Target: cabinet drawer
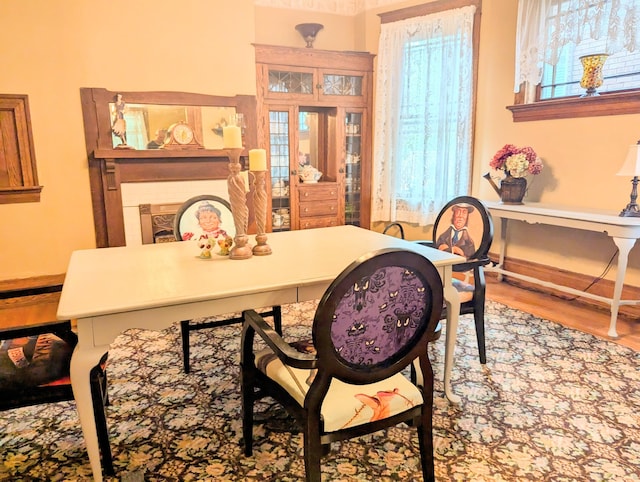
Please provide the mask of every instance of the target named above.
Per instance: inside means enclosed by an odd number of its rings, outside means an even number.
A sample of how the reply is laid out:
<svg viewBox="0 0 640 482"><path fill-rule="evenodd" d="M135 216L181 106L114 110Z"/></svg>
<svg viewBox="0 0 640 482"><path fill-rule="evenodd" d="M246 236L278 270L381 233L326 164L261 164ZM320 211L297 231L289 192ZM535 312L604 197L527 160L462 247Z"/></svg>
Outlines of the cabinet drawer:
<svg viewBox="0 0 640 482"><path fill-rule="evenodd" d="M336 217L312 217L308 218L300 218L300 229L307 229L325 227L337 226L338 222Z"/></svg>
<svg viewBox="0 0 640 482"><path fill-rule="evenodd" d="M333 215L337 213L338 204L336 200L332 201L314 202L300 202L299 214L300 218L312 216Z"/></svg>
<svg viewBox="0 0 640 482"><path fill-rule="evenodd" d="M320 184L315 184L311 186L299 186L299 198L300 202L315 201L328 201L337 200L337 187L335 184L326 186L323 186L321 182Z"/></svg>

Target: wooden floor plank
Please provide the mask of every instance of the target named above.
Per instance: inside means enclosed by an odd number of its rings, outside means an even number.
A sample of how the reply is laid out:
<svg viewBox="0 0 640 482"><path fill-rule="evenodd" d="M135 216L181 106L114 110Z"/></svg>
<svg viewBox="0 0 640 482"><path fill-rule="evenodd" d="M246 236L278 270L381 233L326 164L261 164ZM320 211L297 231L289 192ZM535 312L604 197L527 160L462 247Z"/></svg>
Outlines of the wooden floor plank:
<svg viewBox="0 0 640 482"><path fill-rule="evenodd" d="M590 333L604 339L610 340L638 351L640 350L640 320L622 317L618 317L617 326L618 338L612 338L607 335L610 321L610 312L605 309L601 309L585 305L576 300L571 301L554 296L514 286L504 282L499 282L493 277L487 277L487 298L531 314L538 317L554 321L570 328Z"/></svg>

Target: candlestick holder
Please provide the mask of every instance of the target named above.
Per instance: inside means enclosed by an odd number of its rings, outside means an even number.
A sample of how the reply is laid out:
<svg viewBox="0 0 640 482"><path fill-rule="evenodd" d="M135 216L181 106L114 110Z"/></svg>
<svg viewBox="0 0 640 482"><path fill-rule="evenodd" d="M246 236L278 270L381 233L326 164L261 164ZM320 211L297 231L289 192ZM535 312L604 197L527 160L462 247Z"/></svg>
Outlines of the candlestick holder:
<svg viewBox="0 0 640 482"><path fill-rule="evenodd" d="M254 197L253 197L257 230L257 234L255 238L257 243L253 248L253 254L257 256L268 255L272 254L271 247L267 244L266 225L267 193L266 194L265 183L266 171L253 171L254 185Z"/></svg>
<svg viewBox="0 0 640 482"><path fill-rule="evenodd" d="M247 229L248 221L248 208L246 202L246 197L245 184L241 174L240 155L243 149L241 148L229 148L225 150L229 158L229 175L227 180L228 190L235 229L234 245L231 250L229 255L230 259L249 259L252 255L252 250L248 243Z"/></svg>

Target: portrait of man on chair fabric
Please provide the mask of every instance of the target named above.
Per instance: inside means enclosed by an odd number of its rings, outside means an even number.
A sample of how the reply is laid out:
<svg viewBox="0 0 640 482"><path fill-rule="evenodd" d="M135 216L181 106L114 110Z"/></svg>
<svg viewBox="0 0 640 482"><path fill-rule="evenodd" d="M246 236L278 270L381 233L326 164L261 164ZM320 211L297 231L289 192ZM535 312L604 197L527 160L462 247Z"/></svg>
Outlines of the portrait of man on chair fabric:
<svg viewBox="0 0 640 482"><path fill-rule="evenodd" d="M442 222L442 230L438 232L435 245L438 249L469 258L473 256L477 249L474 239L482 239L483 227L483 222L481 216L471 204L465 203L458 203L451 206L451 220L449 226Z"/></svg>

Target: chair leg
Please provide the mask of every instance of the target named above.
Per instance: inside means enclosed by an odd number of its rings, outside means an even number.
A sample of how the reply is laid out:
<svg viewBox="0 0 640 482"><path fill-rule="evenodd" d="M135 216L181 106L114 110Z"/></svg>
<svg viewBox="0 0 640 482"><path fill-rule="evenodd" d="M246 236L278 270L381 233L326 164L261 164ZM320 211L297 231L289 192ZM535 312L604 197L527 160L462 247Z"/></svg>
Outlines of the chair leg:
<svg viewBox="0 0 640 482"><path fill-rule="evenodd" d="M425 385L423 389L424 404L422 417L417 424L420 453L421 455L421 463L423 474L423 478L425 482L435 482L434 454L433 439L433 370L429 363L429 374L425 374Z"/></svg>
<svg viewBox="0 0 640 482"><path fill-rule="evenodd" d="M429 440L432 436L426 428L422 426L418 426L418 431L419 445L421 453L421 462L423 474L423 480L426 482L435 482L435 475L433 451L433 446L432 441Z"/></svg>
<svg viewBox="0 0 640 482"><path fill-rule="evenodd" d="M115 471L113 465L113 461L106 418L105 407L105 402L108 398L106 387L106 374L99 365L92 370L90 376L90 382L92 399L97 431L98 442L101 455L104 474L110 476L115 476Z"/></svg>
<svg viewBox="0 0 640 482"><path fill-rule="evenodd" d="M304 430L304 457L306 477L306 482L321 482L321 459L323 448L317 433L312 436L307 420L307 424Z"/></svg>
<svg viewBox="0 0 640 482"><path fill-rule="evenodd" d="M485 303L486 285L484 273L484 270L480 268L476 268L474 271L474 280L475 286L473 298L474 317L480 362L482 364L486 364L485 331L484 321L485 311Z"/></svg>
<svg viewBox="0 0 640 482"><path fill-rule="evenodd" d="M482 364L486 364L486 353L485 338L484 315L484 306L480 307L476 307L474 311L474 320L475 324L477 341L479 353L480 363Z"/></svg>
<svg viewBox="0 0 640 482"><path fill-rule="evenodd" d="M253 378L245 370L243 366L241 366L241 389L242 423L244 450L246 456L252 456L253 429L254 415L253 413L254 407L254 395L253 382L248 381L247 378Z"/></svg>
<svg viewBox="0 0 640 482"><path fill-rule="evenodd" d="M189 332L189 320L184 320L180 322L182 343L184 372L188 374L190 371L190 366L189 357L190 353L189 340L190 335Z"/></svg>
<svg viewBox="0 0 640 482"><path fill-rule="evenodd" d="M282 335L282 311L281 306L278 305L273 307L273 311L274 327L275 331L280 335Z"/></svg>

